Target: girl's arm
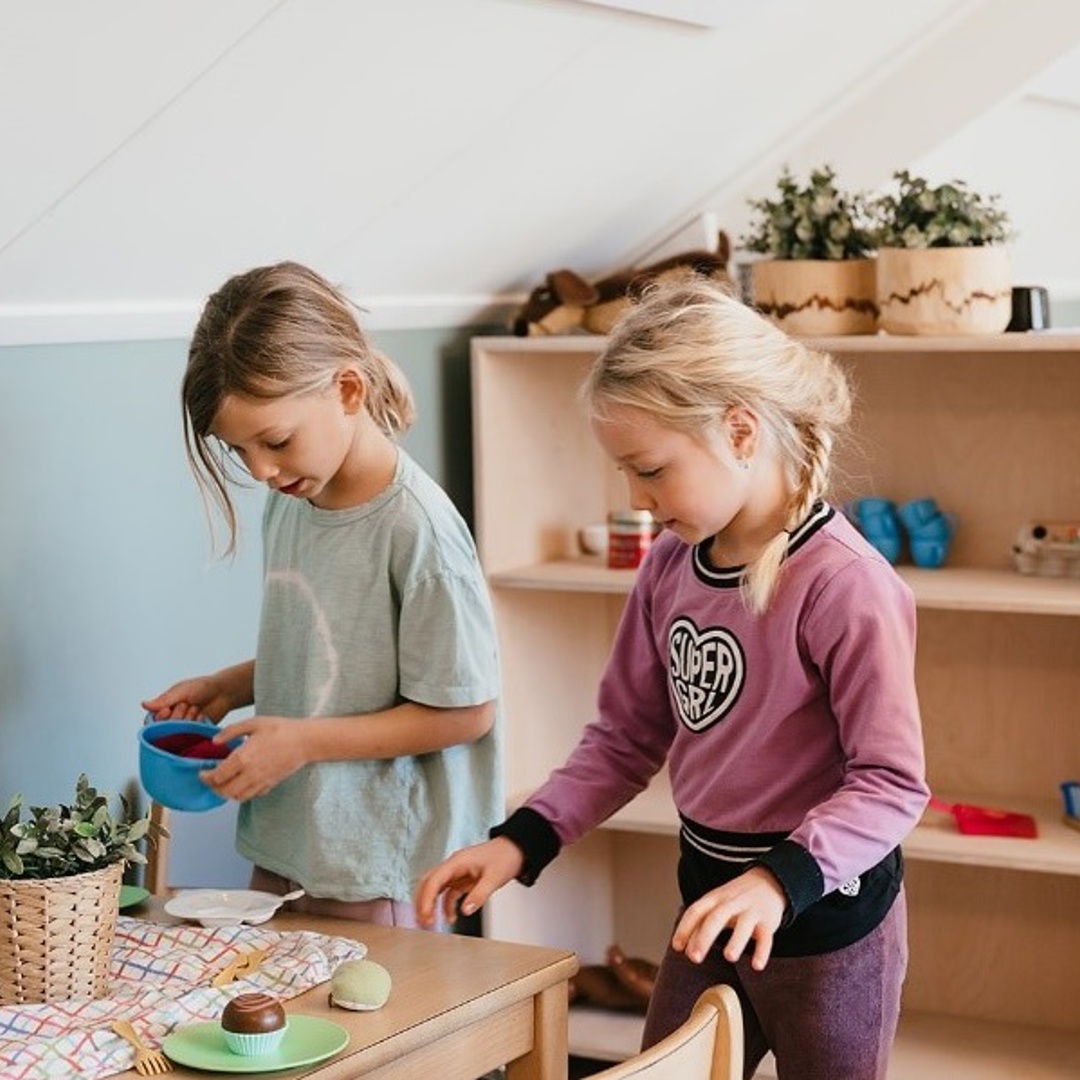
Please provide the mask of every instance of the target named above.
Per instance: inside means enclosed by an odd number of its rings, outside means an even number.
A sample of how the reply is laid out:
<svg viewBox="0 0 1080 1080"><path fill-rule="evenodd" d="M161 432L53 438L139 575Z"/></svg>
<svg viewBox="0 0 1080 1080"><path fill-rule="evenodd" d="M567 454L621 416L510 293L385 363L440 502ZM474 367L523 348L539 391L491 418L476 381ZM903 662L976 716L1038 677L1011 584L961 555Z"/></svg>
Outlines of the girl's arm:
<svg viewBox="0 0 1080 1080"><path fill-rule="evenodd" d="M218 722L231 711L254 704L254 673L255 661L251 659L221 670L211 675L195 677L181 681L155 697L142 702L142 706L157 719L200 719L206 717Z"/></svg>
<svg viewBox="0 0 1080 1080"><path fill-rule="evenodd" d="M825 679L844 763L841 781L835 791L806 814L796 829L759 861L780 880L793 903L793 914L875 865L903 841L917 824L929 798L915 673L916 615L914 596L892 569L876 560L859 559L832 576L806 623L806 649Z"/></svg>
<svg viewBox="0 0 1080 1080"><path fill-rule="evenodd" d="M448 924L456 921L459 905L462 915L471 915L483 905L493 892L521 874L524 859L522 853L515 843L504 837L498 837L484 843L460 850L426 873L418 885L415 896L416 915L421 926L430 927L435 925L439 906Z"/></svg>
<svg viewBox="0 0 1080 1080"><path fill-rule="evenodd" d="M455 708L437 708L408 702L380 712L358 716L316 717L300 719L258 715L223 728L214 738L222 744L243 735L246 741L215 767L199 774L220 796L241 801L262 795L303 766L314 762L368 759L385 759L426 754L478 739L491 729L497 712L494 700L479 705Z"/></svg>
<svg viewBox="0 0 1080 1080"><path fill-rule="evenodd" d="M383 711L358 717L318 717L305 720L302 726L307 762L361 759L380 759L424 754L475 741L487 733L495 722L496 708L494 700L479 705L454 708L439 708L408 702Z"/></svg>

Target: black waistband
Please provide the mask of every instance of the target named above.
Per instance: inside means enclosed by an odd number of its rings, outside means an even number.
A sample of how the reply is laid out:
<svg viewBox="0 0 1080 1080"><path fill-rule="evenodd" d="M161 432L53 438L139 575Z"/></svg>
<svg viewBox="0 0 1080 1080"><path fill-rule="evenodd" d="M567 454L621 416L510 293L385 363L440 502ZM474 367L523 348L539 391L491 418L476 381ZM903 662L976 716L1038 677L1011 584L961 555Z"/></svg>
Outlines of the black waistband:
<svg viewBox="0 0 1080 1080"><path fill-rule="evenodd" d="M903 878L903 862L901 850L898 846L876 865L822 897L804 910L787 926L777 931L772 952L777 956L804 956L830 952L855 942L876 928L888 912L900 890ZM690 904L708 892L736 878L787 837L785 833L737 833L720 831L699 825L684 818L680 834L679 887L684 904ZM729 936L725 931L718 939L716 946L722 948Z"/></svg>

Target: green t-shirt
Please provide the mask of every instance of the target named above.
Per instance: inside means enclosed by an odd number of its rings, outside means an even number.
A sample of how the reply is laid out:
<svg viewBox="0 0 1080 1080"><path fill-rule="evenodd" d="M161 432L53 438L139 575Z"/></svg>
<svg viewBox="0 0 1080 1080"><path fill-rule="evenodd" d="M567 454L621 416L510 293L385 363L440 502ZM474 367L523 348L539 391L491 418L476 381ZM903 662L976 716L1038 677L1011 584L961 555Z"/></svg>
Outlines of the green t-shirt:
<svg viewBox="0 0 1080 1080"><path fill-rule="evenodd" d="M462 707L499 699L500 685L493 613L471 535L447 494L400 448L395 476L386 491L359 507L324 511L302 500L270 492L264 514L264 594L255 670L255 713L294 717L349 715L362 725L366 715L408 700L433 707ZM504 813L500 765L501 707L493 729L480 740L432 753L386 760L322 762L303 767L267 794L240 805L237 850L259 866L299 882L312 895L349 901L385 898L410 902L419 876L453 851L481 840Z"/></svg>

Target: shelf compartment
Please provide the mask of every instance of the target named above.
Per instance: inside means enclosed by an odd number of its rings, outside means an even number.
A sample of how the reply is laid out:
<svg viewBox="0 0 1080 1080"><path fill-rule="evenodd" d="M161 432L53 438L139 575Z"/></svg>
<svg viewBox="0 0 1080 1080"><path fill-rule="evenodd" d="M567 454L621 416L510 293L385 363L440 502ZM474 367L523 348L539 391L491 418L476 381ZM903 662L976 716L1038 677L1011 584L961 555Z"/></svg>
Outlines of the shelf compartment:
<svg viewBox="0 0 1080 1080"><path fill-rule="evenodd" d="M943 798L1035 814L1041 831L1038 840L961 836L950 817L934 813L906 839L911 965L905 990L905 1016L890 1076L989 1080L1038 1075L1049 1080L1080 1075L1080 1026L1069 993L1080 939L1074 914L1080 904L1080 835L1061 823L1056 784L1079 773L1076 702L1080 697L1080 579L1021 576L1009 563L1018 529L1029 520L1066 520L1080 511L1080 433L1080 333L1047 332L964 338L847 337L815 340L851 372L855 387L856 423L838 447L833 505L870 493L900 501L930 495L960 522L947 566L936 571L900 565L920 608L917 672L930 782ZM488 339L473 339L473 409L477 542L495 605L504 670L508 785L519 793L534 789L566 757L589 719L617 621L636 576L579 554L576 531L626 504L625 481L599 451L575 395L604 338ZM608 822L562 853L531 890L503 889L485 905L485 933L575 949L584 963L602 962L604 947L616 941L631 954L657 960L676 908L677 819L664 774ZM619 1057L637 1051L639 1026L624 1041ZM596 1051L596 1040L571 1037L575 1052Z"/></svg>
<svg viewBox="0 0 1080 1080"><path fill-rule="evenodd" d="M999 804L1003 808L1032 815L1036 819L1038 836L1032 839L997 836L977 836L960 834L951 815L928 809L923 820L904 843L903 848L906 857L925 861L1062 875L1080 876L1080 833L1063 822L1061 810L1051 802L1035 803L1025 800L1010 799ZM951 802L968 802L985 806L985 799L946 799Z"/></svg>
<svg viewBox="0 0 1080 1080"><path fill-rule="evenodd" d="M904 1012L888 1074L889 1080L925 1080L930 1077L946 1077L950 1080L1015 1080L1019 1077L1037 1076L1042 1080L1071 1080L1080 1074L1080 1035L1042 1028L977 1021L913 1012ZM638 1052L644 1019L636 1015L574 1006L570 1011L570 1053L601 1061L620 1061ZM754 1075L762 1080L776 1076L775 1066L770 1054Z"/></svg>

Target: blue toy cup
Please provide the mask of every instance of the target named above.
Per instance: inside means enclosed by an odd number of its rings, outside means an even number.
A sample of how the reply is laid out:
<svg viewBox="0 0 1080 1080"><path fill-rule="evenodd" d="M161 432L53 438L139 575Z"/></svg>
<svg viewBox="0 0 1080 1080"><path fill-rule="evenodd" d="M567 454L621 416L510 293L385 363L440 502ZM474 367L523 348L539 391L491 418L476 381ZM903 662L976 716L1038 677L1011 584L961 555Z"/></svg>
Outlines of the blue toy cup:
<svg viewBox="0 0 1080 1080"><path fill-rule="evenodd" d="M953 516L940 513L921 524L908 529L909 537L912 542L919 540L936 540L947 541L951 539L955 531L955 520Z"/></svg>
<svg viewBox="0 0 1080 1080"><path fill-rule="evenodd" d="M187 758L154 745L154 741L164 736L178 734L198 734L211 739L216 732L217 727L208 721L163 720L145 724L139 731L139 759L140 779L143 787L151 799L173 810L195 812L210 810L224 804L226 800L220 796L200 778L199 773L214 768L218 761L214 759ZM237 739L228 744L232 750L239 745L241 740Z"/></svg>
<svg viewBox="0 0 1080 1080"><path fill-rule="evenodd" d="M850 513L863 536L891 563L895 564L900 558L902 547L902 537L894 503L887 499L875 497L866 497L855 500L850 506Z"/></svg>
<svg viewBox="0 0 1080 1080"><path fill-rule="evenodd" d="M917 566L925 568L937 568L944 564L948 554L949 544L948 539L916 538L912 537L909 542L913 561Z"/></svg>
<svg viewBox="0 0 1080 1080"><path fill-rule="evenodd" d="M913 532L940 516L940 511L934 498L929 497L911 500L898 506L895 511L907 529Z"/></svg>
<svg viewBox="0 0 1080 1080"><path fill-rule="evenodd" d="M867 530L863 532L868 542L875 548L892 564L896 564L900 558L902 545L899 536L876 530Z"/></svg>
<svg viewBox="0 0 1080 1080"><path fill-rule="evenodd" d="M895 522L896 514L895 504L890 500L878 497L863 497L856 500L853 505L854 515L858 524L863 527L885 521Z"/></svg>

